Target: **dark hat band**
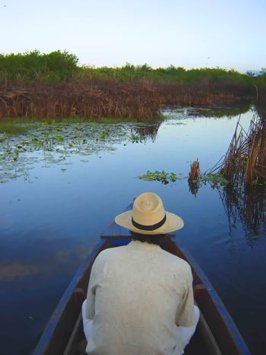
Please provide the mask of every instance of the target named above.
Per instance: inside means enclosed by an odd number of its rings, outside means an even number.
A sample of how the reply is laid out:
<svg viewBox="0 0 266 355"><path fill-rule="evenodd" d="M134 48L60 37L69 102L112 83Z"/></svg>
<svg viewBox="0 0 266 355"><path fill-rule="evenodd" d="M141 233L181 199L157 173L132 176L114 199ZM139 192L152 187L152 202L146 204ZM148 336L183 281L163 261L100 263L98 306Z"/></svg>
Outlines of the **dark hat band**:
<svg viewBox="0 0 266 355"><path fill-rule="evenodd" d="M133 226L139 229L147 231L151 231L155 230L159 228L165 223L166 219L166 214L163 219L159 222L153 225L144 225L140 224L135 221L134 220L132 216L132 222Z"/></svg>

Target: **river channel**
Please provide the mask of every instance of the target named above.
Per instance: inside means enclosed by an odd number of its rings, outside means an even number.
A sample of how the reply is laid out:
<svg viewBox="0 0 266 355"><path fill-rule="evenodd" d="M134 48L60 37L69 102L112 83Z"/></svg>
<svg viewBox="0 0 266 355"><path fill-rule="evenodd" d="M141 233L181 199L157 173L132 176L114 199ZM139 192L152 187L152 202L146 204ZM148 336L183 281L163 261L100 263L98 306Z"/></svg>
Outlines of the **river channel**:
<svg viewBox="0 0 266 355"><path fill-rule="evenodd" d="M144 191L153 191L161 196L167 209L182 216L186 226L176 234L177 241L188 249L206 273L222 299L254 354L263 354L266 346L266 278L266 238L265 207L266 195L263 188L243 197L237 196L223 187L216 188L211 182L202 183L197 189L190 190L187 180L191 162L199 160L202 172L212 168L226 152L238 121L246 131L256 112L252 107L242 114L229 110L221 111L187 107L163 109L163 119L153 122L111 121L113 123L64 120L60 122L54 121L0 122L0 342L2 355L30 354L46 322L76 270L86 255L97 242L97 236L129 203L133 197ZM163 171L176 174L178 180L164 184L159 181L148 181L138 178L148 171Z"/></svg>

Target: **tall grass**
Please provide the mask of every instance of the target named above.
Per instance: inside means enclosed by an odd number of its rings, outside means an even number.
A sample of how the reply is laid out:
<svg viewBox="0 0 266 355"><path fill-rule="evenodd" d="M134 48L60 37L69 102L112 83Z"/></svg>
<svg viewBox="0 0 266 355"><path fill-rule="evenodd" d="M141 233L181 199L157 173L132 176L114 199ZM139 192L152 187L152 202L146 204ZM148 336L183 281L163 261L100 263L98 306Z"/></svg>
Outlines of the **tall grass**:
<svg viewBox="0 0 266 355"><path fill-rule="evenodd" d="M255 116L252 121L248 132L245 132L238 122L234 134L223 162L220 166L216 168L229 182L229 186L233 187L240 192L244 190L247 187L251 187L262 184L265 184L266 180L266 121L263 117Z"/></svg>
<svg viewBox="0 0 266 355"><path fill-rule="evenodd" d="M85 81L73 81L62 83L54 83L52 86L45 82L39 82L25 85L25 84L15 85L0 91L0 117L78 117L99 118L104 117L145 118L156 117L159 112L159 105L154 92L141 83L137 82L128 85L115 79L109 80L104 79L97 82Z"/></svg>

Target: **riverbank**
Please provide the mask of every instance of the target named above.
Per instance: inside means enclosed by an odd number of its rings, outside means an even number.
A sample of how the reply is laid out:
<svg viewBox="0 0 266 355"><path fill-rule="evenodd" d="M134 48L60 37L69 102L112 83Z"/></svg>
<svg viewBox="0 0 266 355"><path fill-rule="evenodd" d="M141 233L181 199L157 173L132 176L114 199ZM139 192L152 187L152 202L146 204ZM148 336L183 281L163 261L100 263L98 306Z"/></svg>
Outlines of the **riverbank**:
<svg viewBox="0 0 266 355"><path fill-rule="evenodd" d="M97 118L105 117L146 119L158 117L161 107L165 105L204 106L210 107L254 102L254 98L249 90L241 93L232 90L224 91L208 87L171 82L159 81L144 79L125 80L109 78L110 79L73 79L67 82L57 83L51 83L36 81L32 83L18 82L11 83L5 87L0 85L0 118L9 117L30 117L41 118L74 117Z"/></svg>
<svg viewBox="0 0 266 355"><path fill-rule="evenodd" d="M157 117L162 106L167 105L200 106L215 106L262 103L266 101L266 78L264 70L259 76L255 77L251 74L242 74L232 70L228 71L218 68L208 68L185 70L184 68L171 66L167 68L161 68L153 69L147 65L135 66L128 64L123 67L117 68L78 66L78 58L74 55L64 52L57 51L49 54L41 54L37 51L23 54L0 55L0 118L7 117L27 117L44 118L73 117L96 118L106 117L123 118L135 118L144 119Z"/></svg>

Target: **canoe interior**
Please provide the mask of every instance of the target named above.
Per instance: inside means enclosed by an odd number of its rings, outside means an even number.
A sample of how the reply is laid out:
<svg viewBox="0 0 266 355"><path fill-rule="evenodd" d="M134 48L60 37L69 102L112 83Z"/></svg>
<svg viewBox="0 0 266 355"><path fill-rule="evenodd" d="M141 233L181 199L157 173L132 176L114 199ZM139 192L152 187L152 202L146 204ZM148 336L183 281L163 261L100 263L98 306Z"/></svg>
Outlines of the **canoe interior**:
<svg viewBox="0 0 266 355"><path fill-rule="evenodd" d="M36 347L33 355L45 354L54 355L65 354L63 355L85 354L85 347L86 343L83 334L81 316L80 312L82 303L86 296L88 280L93 262L100 251L107 248L125 245L131 241L129 232L113 223L107 230L102 233L101 238L97 245L92 252L83 263L75 275L60 301ZM223 355L250 354L250 353L238 330L217 294L213 288L205 275L187 251L181 249L176 244L171 236L166 236L163 248L171 253L180 257L188 261L192 267L194 280L193 284L195 300L199 307L201 312L201 317L196 332L189 345L186 349L185 354L192 355L197 354L214 355L225 354Z"/></svg>

